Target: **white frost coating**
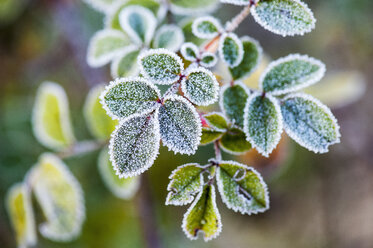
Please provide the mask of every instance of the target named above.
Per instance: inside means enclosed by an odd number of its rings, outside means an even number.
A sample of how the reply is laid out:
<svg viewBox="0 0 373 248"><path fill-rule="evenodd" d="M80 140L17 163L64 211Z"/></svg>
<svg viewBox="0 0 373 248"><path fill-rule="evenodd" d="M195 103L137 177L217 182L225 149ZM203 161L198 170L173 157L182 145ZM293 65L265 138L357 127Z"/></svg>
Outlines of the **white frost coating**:
<svg viewBox="0 0 373 248"><path fill-rule="evenodd" d="M315 73L313 73L312 78L310 78L299 84L291 87L287 87L287 89L271 91L271 94L275 96L289 93L297 91L310 86L320 81L324 76L326 71L326 67L324 63L314 58L310 57L307 55L294 54L290 54L290 55L281 58L270 63L265 70L261 75L259 81L259 89L263 90L263 82L266 76L272 69L281 64L295 60L302 60L306 62L310 63L319 67L319 70ZM302 82L302 79L297 80Z"/></svg>
<svg viewBox="0 0 373 248"><path fill-rule="evenodd" d="M215 37L224 30L219 20L211 16L203 16L205 17L200 17L195 19L192 25L192 32L196 37L204 39L211 39ZM216 27L217 31L215 32L201 32L198 27L202 22L208 22L214 26Z"/></svg>
<svg viewBox="0 0 373 248"><path fill-rule="evenodd" d="M104 0L82 0L96 10L104 13L108 12L110 8L116 1L117 0L110 0L112 1Z"/></svg>
<svg viewBox="0 0 373 248"><path fill-rule="evenodd" d="M200 51L199 53L199 49L194 43L190 42L189 42L182 44L180 51L181 54L184 58L185 59L192 62L197 61L195 60L199 57ZM190 49L195 53L196 57L191 57L193 56L188 55L187 49Z"/></svg>
<svg viewBox="0 0 373 248"><path fill-rule="evenodd" d="M219 48L218 46L219 55L222 61L224 61L228 66L232 68L237 66L242 62L244 54L244 51L242 42L235 33L224 33L221 37L219 41ZM224 54L224 42L226 38L228 38L232 39L237 46L237 57L236 57L234 62L228 62Z"/></svg>
<svg viewBox="0 0 373 248"><path fill-rule="evenodd" d="M212 72L202 67L196 67L198 68L193 68L185 70L185 75L188 75L181 81L181 87L182 91L187 98L193 103L199 106L207 106L216 102L218 98L219 90L219 84L216 79ZM209 78L211 82L202 81L206 78L200 78L201 81L197 83L195 79L193 84L189 83L191 81L187 79L193 74L197 74L198 73L206 74Z"/></svg>
<svg viewBox="0 0 373 248"><path fill-rule="evenodd" d="M250 4L250 0L220 0L220 2L229 4L241 6L245 6Z"/></svg>
<svg viewBox="0 0 373 248"><path fill-rule="evenodd" d="M215 66L217 64L218 60L217 56L213 53L209 52L204 52L201 57L200 65L204 67L210 68ZM214 58L213 59L211 62L207 63L203 62L203 58L208 57L206 56L210 56Z"/></svg>
<svg viewBox="0 0 373 248"><path fill-rule="evenodd" d="M136 51L137 50L139 50L139 47L135 45L130 45L118 53L117 54L113 61L112 61L110 69L112 78L117 78L119 77L119 73L118 72L120 63L123 58L129 54ZM129 74L125 76L127 77L136 76L139 74L139 70L137 62L137 59L135 59L132 67Z"/></svg>
<svg viewBox="0 0 373 248"><path fill-rule="evenodd" d="M306 100L310 101L314 103L326 113L332 121L336 130L337 138L334 142L330 142L329 145L334 145L332 144L340 143L340 138L341 136L340 131L340 127L337 120L329 108L318 100L310 95L309 95L302 93L293 93L295 94L290 94L286 96L283 100L284 101L291 98L302 98ZM303 140L284 123L284 128L286 133L295 141L299 144L307 149L316 153L324 153L328 152L328 146L324 149L318 149L314 147L310 146L310 144L308 144Z"/></svg>
<svg viewBox="0 0 373 248"><path fill-rule="evenodd" d="M214 112L210 112L202 116L204 117L214 115L218 115L225 119L227 123L227 125L229 125L228 123L228 119L226 115L224 113L213 111ZM214 130L214 131L223 132L228 131L225 129L218 128L214 125L206 118L205 117L205 121L209 124L210 128Z"/></svg>
<svg viewBox="0 0 373 248"><path fill-rule="evenodd" d="M145 45L149 45L152 39L157 25L157 21L153 13L148 9L138 5L132 5L122 9L119 15L119 22L122 28L131 38L135 43L139 45L144 43ZM140 16L145 25L144 36L144 40L140 37L138 32L131 26L130 22L130 18L133 14Z"/></svg>
<svg viewBox="0 0 373 248"><path fill-rule="evenodd" d="M174 77L170 77L166 74L165 77L157 79L151 76L145 69L143 65L142 60L146 57L154 55L165 55L169 56L173 59L175 60L179 67L180 71L180 73L182 73L184 69L184 65L180 57L175 53L171 52L166 49L162 48L158 48L160 49L153 49L145 51L140 54L138 58L138 62L141 74L152 82L156 84L165 84L163 85L171 84L179 80L180 76L181 75L175 75ZM151 68L151 73L157 74L159 76L163 74L165 74L165 69L155 68L156 64ZM161 61L157 61L157 63L159 62L163 62ZM154 71L157 70L158 69L158 71Z"/></svg>
<svg viewBox="0 0 373 248"><path fill-rule="evenodd" d="M181 7L172 3L170 3L169 7L171 12L175 15L188 16L196 16L204 14L213 12L218 8L219 4L219 3L217 0L216 3L208 6L203 6L203 8L187 8Z"/></svg>
<svg viewBox="0 0 373 248"><path fill-rule="evenodd" d="M164 48L171 51L171 52L175 52L179 50L181 46L184 42L184 36L183 32L180 27L174 24L167 24L162 26L156 31L156 33L153 42L153 46L156 48ZM167 43L165 47L161 47L161 43L160 45L162 35L168 34L166 33L171 33L172 35L172 39L168 40L167 39Z"/></svg>

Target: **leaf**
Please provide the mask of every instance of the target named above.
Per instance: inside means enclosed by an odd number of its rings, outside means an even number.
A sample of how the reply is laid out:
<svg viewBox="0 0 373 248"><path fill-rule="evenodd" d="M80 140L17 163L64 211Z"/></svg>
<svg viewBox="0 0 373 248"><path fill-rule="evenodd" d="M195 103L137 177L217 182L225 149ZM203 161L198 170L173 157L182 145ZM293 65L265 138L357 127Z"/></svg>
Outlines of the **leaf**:
<svg viewBox="0 0 373 248"><path fill-rule="evenodd" d="M217 64L218 60L217 56L215 54L208 52L204 52L201 58L200 65L204 67L209 68L213 67Z"/></svg>
<svg viewBox="0 0 373 248"><path fill-rule="evenodd" d="M220 94L220 107L225 115L236 125L243 128L244 119L243 119L246 102L250 94L249 90L246 85L240 82L235 82L234 85L226 85L222 87Z"/></svg>
<svg viewBox="0 0 373 248"><path fill-rule="evenodd" d="M197 17L189 16L191 17L186 17L182 19L181 20L178 24L182 29L184 34L185 40L185 41L190 42L192 42L197 45L201 45L205 40L197 37L193 34L192 28L194 21L196 18Z"/></svg>
<svg viewBox="0 0 373 248"><path fill-rule="evenodd" d="M118 123L118 121L112 120L107 114L100 101L99 97L105 87L102 85L98 85L90 90L85 101L84 108L84 114L85 120L91 134L96 138L101 140L105 140L109 139L112 132L114 131L115 127Z"/></svg>
<svg viewBox="0 0 373 248"><path fill-rule="evenodd" d="M82 189L79 183L64 163L55 155L49 153L45 153L40 156L38 164L31 170L30 178L36 198L41 207L47 222L40 224L39 229L42 235L47 238L56 241L66 242L74 239L80 234L85 217L84 197Z"/></svg>
<svg viewBox="0 0 373 248"><path fill-rule="evenodd" d="M210 71L200 67L196 68L193 68L186 71L187 76L182 80L181 84L181 88L185 96L193 103L199 106L207 106L217 101L219 88L219 85L214 75Z"/></svg>
<svg viewBox="0 0 373 248"><path fill-rule="evenodd" d="M215 129L203 127L202 130L202 134L200 144L203 145L209 144L221 138L224 133L224 132L213 130Z"/></svg>
<svg viewBox="0 0 373 248"><path fill-rule="evenodd" d="M316 83L324 76L325 72L325 65L320 61L309 57L306 55L292 54L285 57L277 60L269 64L266 70L262 75L260 81L260 88L267 92L271 92L272 95L280 95L285 94L299 90L309 86Z"/></svg>
<svg viewBox="0 0 373 248"><path fill-rule="evenodd" d="M158 154L160 139L158 117L158 109L154 113L145 115L137 115L131 116L123 120L117 127L112 136L109 146L110 160L112 163L117 175L121 178L126 178L136 176L144 172L152 166Z"/></svg>
<svg viewBox="0 0 373 248"><path fill-rule="evenodd" d="M88 47L87 56L87 63L92 67L99 67L104 65L108 63L114 59L117 54L131 44L130 39L122 32L117 30L111 29L105 29L97 32L91 39Z"/></svg>
<svg viewBox="0 0 373 248"><path fill-rule="evenodd" d="M202 231L204 234L204 240L208 241L215 238L220 234L222 227L221 219L220 214L217 208L216 203L215 187L212 185L205 185L202 190L196 198L196 199L187 211L184 216L182 226L183 230L188 238L194 240L198 238L198 233Z"/></svg>
<svg viewBox="0 0 373 248"><path fill-rule="evenodd" d="M149 45L153 37L156 27L157 20L154 15L150 10L139 5L134 5L123 8L119 15L119 22L121 27L132 40L135 44L140 45L142 44Z"/></svg>
<svg viewBox="0 0 373 248"><path fill-rule="evenodd" d="M203 118L208 122L209 126L215 130L222 131L222 132L226 131L227 128L228 130L228 124L226 119L224 115L220 113L216 112L213 112L203 115Z"/></svg>
<svg viewBox="0 0 373 248"><path fill-rule="evenodd" d="M171 12L176 15L193 15L204 14L207 12L211 12L215 10L217 8L218 4L218 0L169 0Z"/></svg>
<svg viewBox="0 0 373 248"><path fill-rule="evenodd" d="M169 178L171 180L167 187L168 193L166 201L166 205L183 205L191 203L194 199L194 195L202 191L203 187L203 170L206 168L196 163L190 163L192 164L187 164L180 166L172 172Z"/></svg>
<svg viewBox="0 0 373 248"><path fill-rule="evenodd" d="M246 136L244 132L237 128L231 128L230 130L226 131L223 135L220 140L220 145L223 150L231 154L237 155L242 154L250 150L251 148L251 143L246 140Z"/></svg>
<svg viewBox="0 0 373 248"><path fill-rule="evenodd" d="M255 40L250 37L246 36L245 36L241 38L241 40L243 45L244 55L243 53L243 58L239 65L229 69L231 75L233 80L243 80L249 76L256 69L260 63L262 56L262 49L259 43Z"/></svg>
<svg viewBox="0 0 373 248"><path fill-rule="evenodd" d="M120 119L128 117L135 114L140 114L138 115L146 114L151 112L159 106L158 101L160 97L160 93L157 87L150 83L146 80L142 78L138 77L132 78L120 78L116 80L111 82L102 93L100 97L103 105L109 116L115 119Z"/></svg>
<svg viewBox="0 0 373 248"><path fill-rule="evenodd" d="M117 0L82 0L85 2L90 5L90 6L98 11L103 12L103 13L107 12L110 8Z"/></svg>
<svg viewBox="0 0 373 248"><path fill-rule="evenodd" d="M270 94L262 95L258 93L253 93L249 98L246 105L244 115L244 131L246 135L248 140L254 148L256 148L258 152L267 157L273 150L277 145L280 140L283 127L282 122L281 111L278 103L276 99L271 96Z"/></svg>
<svg viewBox="0 0 373 248"><path fill-rule="evenodd" d="M191 155L195 153L198 147L200 141L201 131L202 128L200 118L194 107L184 98L177 96L169 96L164 98L163 104L159 110L160 133L163 144L176 153Z"/></svg>
<svg viewBox="0 0 373 248"><path fill-rule="evenodd" d="M184 41L184 36L183 32L181 28L174 24L167 24L169 25L164 25L160 27L157 31L153 41L153 47L158 48L164 48L172 52L175 52L179 50Z"/></svg>
<svg viewBox="0 0 373 248"><path fill-rule="evenodd" d="M18 247L26 247L35 246L37 241L34 216L31 201L30 193L27 187L24 183L17 183L11 187L8 191L6 198L6 207L10 220L13 229L15 233Z"/></svg>
<svg viewBox="0 0 373 248"><path fill-rule="evenodd" d="M211 16L203 16L205 17L200 17L195 19L192 25L192 30L193 34L199 38L206 39L211 39L217 36L221 32L222 32L223 28L220 23L219 20Z"/></svg>
<svg viewBox="0 0 373 248"><path fill-rule="evenodd" d="M327 152L329 146L340 142L340 137L339 126L335 118L327 106L310 96L305 94L299 94L288 95L283 101L281 105L281 109L283 117L285 130L288 135L299 144L307 149L316 153L323 153Z"/></svg>
<svg viewBox="0 0 373 248"><path fill-rule="evenodd" d="M41 144L53 150L60 150L67 147L76 141L73 132L70 117L68 102L66 94L63 88L55 82L43 82L39 87L36 97L32 115L32 120L34 135Z"/></svg>
<svg viewBox="0 0 373 248"><path fill-rule="evenodd" d="M236 34L232 33L224 33L220 39L219 44L219 53L222 60L230 67L235 67L239 65L243 59L244 52L243 47L242 41L238 38Z"/></svg>
<svg viewBox="0 0 373 248"><path fill-rule="evenodd" d="M219 192L223 201L229 209L245 214L254 214L266 211L269 207L269 199L267 186L260 175L255 169L233 161L222 161L218 166L216 179Z"/></svg>
<svg viewBox="0 0 373 248"><path fill-rule="evenodd" d="M111 64L111 76L114 78L137 76L139 73L139 68L137 63L137 59L140 53L137 46L128 46L127 48L121 51L113 61Z"/></svg>
<svg viewBox="0 0 373 248"><path fill-rule="evenodd" d="M242 6L243 5L247 5L251 4L252 0L220 0L220 2L230 4Z"/></svg>
<svg viewBox="0 0 373 248"><path fill-rule="evenodd" d="M119 178L116 174L112 164L109 158L110 158L108 149L103 149L100 153L98 159L98 168L101 177L103 181L109 190L117 197L123 199L131 199L135 195L139 188L140 184L140 177L123 178Z"/></svg>
<svg viewBox="0 0 373 248"><path fill-rule="evenodd" d="M138 60L140 67L141 74L153 82L159 84L171 84L179 80L181 72L184 70L184 66L179 56L174 53L172 53L165 49L159 48L161 49L153 49L143 52L140 56Z"/></svg>
<svg viewBox="0 0 373 248"><path fill-rule="evenodd" d="M255 6L251 7L251 12L254 18L261 26L270 31L276 34L284 36L304 35L304 34L309 32L314 29L316 20L315 19L312 12L305 3L298 0L267 0L265 1L261 1Z"/></svg>
<svg viewBox="0 0 373 248"><path fill-rule="evenodd" d="M199 49L195 44L191 42L187 42L182 45L180 51L181 54L186 60L191 61L193 62L197 60L199 56Z"/></svg>

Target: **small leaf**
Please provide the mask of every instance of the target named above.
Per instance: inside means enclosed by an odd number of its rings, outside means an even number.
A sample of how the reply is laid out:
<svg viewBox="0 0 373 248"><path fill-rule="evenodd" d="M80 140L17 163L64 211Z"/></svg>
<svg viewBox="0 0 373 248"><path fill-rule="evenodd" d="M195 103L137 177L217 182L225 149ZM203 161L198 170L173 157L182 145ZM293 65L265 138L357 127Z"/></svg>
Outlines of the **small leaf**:
<svg viewBox="0 0 373 248"><path fill-rule="evenodd" d="M43 82L39 87L36 97L35 104L33 110L32 122L33 126L34 134L39 142L50 149L60 150L69 146L75 141L71 124L67 97L63 88L58 84L51 82Z"/></svg>
<svg viewBox="0 0 373 248"><path fill-rule="evenodd" d="M226 119L224 115L220 113L216 112L213 112L203 115L203 118L208 122L209 126L215 130L222 131L222 132L226 131L227 128L228 130L228 124Z"/></svg>
<svg viewBox="0 0 373 248"><path fill-rule="evenodd" d="M280 140L283 127L280 107L276 99L269 94L261 95L259 93L255 93L250 96L248 100L245 108L244 119L244 130L246 134L248 140L254 148L256 148L258 152L267 157L273 150L277 145Z"/></svg>
<svg viewBox="0 0 373 248"><path fill-rule="evenodd" d="M130 39L122 32L117 30L109 29L105 29L97 32L91 39L88 47L87 58L87 63L92 67L99 67L104 65L108 63L115 58L116 55L130 44Z"/></svg>
<svg viewBox="0 0 373 248"><path fill-rule="evenodd" d="M217 208L216 203L215 187L212 185L205 185L193 203L187 211L184 216L182 226L183 230L188 238L194 240L198 238L198 233L202 231L204 234L204 240L208 241L215 238L220 234L222 227L221 219L220 214Z"/></svg>
<svg viewBox="0 0 373 248"><path fill-rule="evenodd" d="M252 0L220 0L220 2L230 4L236 5L243 6L251 4Z"/></svg>
<svg viewBox="0 0 373 248"><path fill-rule="evenodd" d="M206 41L197 37L193 34L192 28L194 21L197 18L195 17L186 17L182 19L178 24L182 29L184 34L185 40L185 41L190 42L192 42L197 45L201 45L201 44Z"/></svg>
<svg viewBox="0 0 373 248"><path fill-rule="evenodd" d="M170 191L167 196L166 205L183 205L191 203L194 199L194 195L202 191L203 185L203 177L202 173L205 168L200 165L195 163L190 163L192 164L187 164L180 166L175 170L172 173L169 178L171 180L167 187L167 190Z"/></svg>
<svg viewBox="0 0 373 248"><path fill-rule="evenodd" d="M103 140L109 139L112 132L114 131L115 127L118 123L118 121L112 120L107 114L105 110L100 102L100 98L99 97L103 90L104 92L104 85L98 85L90 90L89 94L87 96L84 106L84 116L89 130L94 137L98 139Z"/></svg>
<svg viewBox="0 0 373 248"><path fill-rule="evenodd" d="M262 56L262 49L259 43L255 40L250 37L246 36L245 36L241 38L241 40L243 45L244 55L243 53L243 58L240 64L235 67L229 69L231 75L233 80L243 80L249 76L257 67L260 63Z"/></svg>
<svg viewBox="0 0 373 248"><path fill-rule="evenodd" d="M251 148L251 143L246 140L246 136L244 132L237 128L231 128L231 129L224 133L220 140L220 145L223 150L229 153L236 155L242 154L250 150Z"/></svg>
<svg viewBox="0 0 373 248"><path fill-rule="evenodd" d="M292 54L286 57L281 58L269 64L266 70L262 75L260 81L260 88L267 92L271 92L272 95L280 95L285 94L299 90L309 86L318 82L324 76L325 72L325 65L320 61L309 57L306 55Z"/></svg>
<svg viewBox="0 0 373 248"><path fill-rule="evenodd" d="M193 43L189 42L182 44L180 51L181 54L184 58L185 59L193 62L197 60L199 55L199 48Z"/></svg>
<svg viewBox="0 0 373 248"><path fill-rule="evenodd" d="M176 15L197 15L204 14L207 12L211 12L213 11L217 8L218 4L218 0L169 0L171 12Z"/></svg>
<svg viewBox="0 0 373 248"><path fill-rule="evenodd" d="M251 12L254 18L261 26L270 31L276 34L284 36L304 35L306 33L310 32L315 26L316 21L311 10L310 10L306 4L298 0L267 0L265 1L259 1L257 5L252 7Z"/></svg>
<svg viewBox="0 0 373 248"><path fill-rule="evenodd" d="M335 118L327 106L310 96L305 94L294 94L292 95L288 95L283 101L281 105L281 109L283 117L285 130L288 135L299 144L307 149L316 153L323 153L327 152L329 146L340 142L340 136L339 127Z"/></svg>
<svg viewBox="0 0 373 248"><path fill-rule="evenodd" d="M184 36L183 32L179 26L172 24L167 24L169 25L164 25L162 26L158 29L154 38L153 44L154 48L164 48L172 52L175 52L179 50L184 41Z"/></svg>
<svg viewBox="0 0 373 248"><path fill-rule="evenodd" d="M125 49L121 51L113 61L111 64L111 76L114 78L137 76L139 73L139 67L137 61L137 59L140 53L137 46L131 46L133 45L129 46Z"/></svg>
<svg viewBox="0 0 373 248"><path fill-rule="evenodd" d="M158 109L154 113L146 115L137 115L126 118L118 125L112 136L109 146L110 160L112 163L117 175L121 178L126 178L136 176L144 172L152 166L158 154L160 139L158 117Z"/></svg>
<svg viewBox="0 0 373 248"><path fill-rule="evenodd" d="M239 65L243 59L244 52L243 47L242 41L233 33L224 33L220 39L219 44L219 53L222 60L230 67L235 67Z"/></svg>
<svg viewBox="0 0 373 248"><path fill-rule="evenodd" d="M224 132L213 130L215 129L203 127L202 130L202 134L200 144L203 145L209 144L221 138L224 133Z"/></svg>
<svg viewBox="0 0 373 248"><path fill-rule="evenodd" d="M199 38L206 39L211 39L217 36L223 29L219 21L215 18L211 16L203 16L205 17L200 17L194 20L192 27L192 30L193 34Z"/></svg>
<svg viewBox="0 0 373 248"><path fill-rule="evenodd" d="M218 189L223 201L229 209L245 214L254 214L266 211L269 207L269 199L267 186L260 175L255 169L233 161L222 161L219 165L216 178L217 180Z"/></svg>
<svg viewBox="0 0 373 248"><path fill-rule="evenodd" d="M160 108L159 113L160 131L163 144L176 153L191 155L195 153L198 147L200 141L201 131L202 128L200 118L194 107L184 98L179 96L170 96L165 98L163 104Z"/></svg>
<svg viewBox="0 0 373 248"><path fill-rule="evenodd" d="M219 85L214 75L210 71L200 67L190 69L186 72L187 76L183 80L181 83L181 88L185 96L193 103L199 106L207 106L217 101L219 88Z"/></svg>
<svg viewBox="0 0 373 248"><path fill-rule="evenodd" d="M153 85L146 80L138 77L139 78L120 78L116 80L111 82L102 93L100 97L101 97L101 101L109 116L110 116L114 119L119 119L128 117L135 114L146 114L151 112L159 106L158 102L160 95L158 88Z"/></svg>
<svg viewBox="0 0 373 248"><path fill-rule="evenodd" d="M131 199L135 195L139 188L140 184L140 177L123 178L119 178L116 174L112 164L109 158L109 153L108 149L104 149L99 153L98 163L98 167L101 177L105 184L112 193L117 197L123 199Z"/></svg>
<svg viewBox="0 0 373 248"><path fill-rule="evenodd" d="M165 49L159 48L161 49L152 49L142 53L138 60L140 67L141 74L153 82L159 84L171 84L179 80L181 72L184 70L184 66L179 56L174 53L172 53Z"/></svg>
<svg viewBox="0 0 373 248"><path fill-rule="evenodd" d="M99 11L104 13L108 11L117 0L82 0L85 2L90 5L90 6L98 11Z"/></svg>
<svg viewBox="0 0 373 248"><path fill-rule="evenodd" d="M208 52L204 52L201 58L200 65L204 67L210 68L215 66L217 64L218 60L217 56L215 54Z"/></svg>
<svg viewBox="0 0 373 248"><path fill-rule="evenodd" d="M79 183L64 163L56 156L50 153L46 153L41 155L38 163L32 170L30 175L31 181L36 198L41 207L46 218L46 222L41 224L39 228L42 235L47 238L56 241L67 242L73 240L80 234L85 217L85 212L83 192Z"/></svg>
<svg viewBox="0 0 373 248"><path fill-rule="evenodd" d="M24 183L17 183L10 188L7 194L6 199L6 206L7 210L11 223L13 229L15 233L18 247L28 247L35 246L37 240L35 228L35 223L33 211L31 201L30 193L27 187Z"/></svg>

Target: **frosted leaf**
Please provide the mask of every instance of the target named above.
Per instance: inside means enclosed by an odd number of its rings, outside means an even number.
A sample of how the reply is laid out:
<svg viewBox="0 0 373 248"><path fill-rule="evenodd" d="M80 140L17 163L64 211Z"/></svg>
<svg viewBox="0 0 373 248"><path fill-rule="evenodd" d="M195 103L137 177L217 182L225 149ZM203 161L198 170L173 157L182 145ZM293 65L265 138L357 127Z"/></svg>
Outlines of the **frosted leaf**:
<svg viewBox="0 0 373 248"><path fill-rule="evenodd" d="M214 67L217 64L218 60L217 56L215 54L208 52L206 52L202 54L200 64L202 66L208 68Z"/></svg>
<svg viewBox="0 0 373 248"><path fill-rule="evenodd" d="M171 12L176 15L197 15L204 14L207 12L213 12L218 6L218 0L169 0Z"/></svg>
<svg viewBox="0 0 373 248"><path fill-rule="evenodd" d="M92 67L99 67L104 65L108 63L115 58L115 56L127 46L131 44L130 39L122 32L117 30L111 29L105 29L97 32L91 39L88 47L87 56L87 63Z"/></svg>
<svg viewBox="0 0 373 248"><path fill-rule="evenodd" d="M116 80L111 82L102 93L100 97L101 101L109 116L110 116L114 119L119 119L128 117L134 114L144 114L149 113L156 109L159 105L158 101L160 97L160 93L157 87L150 83L146 80L142 78L137 77L133 78L120 78Z"/></svg>
<svg viewBox="0 0 373 248"><path fill-rule="evenodd" d="M37 241L36 233L35 228L35 221L32 206L31 200L30 193L27 187L24 183L17 183L10 188L7 194L6 199L6 207L10 220L13 229L16 235L16 239L18 247L28 247L35 246Z"/></svg>
<svg viewBox="0 0 373 248"><path fill-rule="evenodd" d="M199 106L206 106L211 104L217 101L219 89L219 85L214 75L210 71L200 67L197 68L193 68L186 71L187 76L182 80L181 84L181 88L185 96L193 103Z"/></svg>
<svg viewBox="0 0 373 248"><path fill-rule="evenodd" d="M232 33L224 33L220 39L219 44L219 53L222 60L223 61L230 67L235 67L239 65L243 59L244 52L243 47L242 41L238 38L236 34Z"/></svg>
<svg viewBox="0 0 373 248"><path fill-rule="evenodd" d="M285 57L279 59L269 64L267 68L260 78L260 88L264 91L269 92L273 95L280 95L285 94L299 90L316 83L324 76L325 72L325 65L320 61L309 57L306 55L292 54Z"/></svg>
<svg viewBox="0 0 373 248"><path fill-rule="evenodd" d="M111 64L111 76L114 78L124 77L137 76L139 73L139 67L137 61L138 55L139 57L140 52L137 46L128 46L127 48L118 53L116 57Z"/></svg>
<svg viewBox="0 0 373 248"><path fill-rule="evenodd" d="M192 240L197 239L200 232L203 232L204 240L208 241L217 237L220 233L222 228L221 217L216 205L216 200L215 187L212 185L205 185L202 190L196 198L192 205L188 209L184 216L182 226L183 230L188 238Z"/></svg>
<svg viewBox="0 0 373 248"><path fill-rule="evenodd" d="M179 26L172 24L168 24L160 27L156 32L156 34L153 41L153 47L156 48L164 48L172 52L175 52L179 50L184 41L184 36L183 32Z"/></svg>
<svg viewBox="0 0 373 248"><path fill-rule="evenodd" d="M249 76L250 76L252 72L254 72L259 64L260 64L262 56L262 49L259 43L255 40L250 37L246 36L245 36L241 38L241 40L243 45L244 55L243 53L243 58L240 64L235 67L229 69L231 75L233 80L243 80Z"/></svg>
<svg viewBox="0 0 373 248"><path fill-rule="evenodd" d="M184 58L185 59L193 62L197 60L199 56L199 48L193 43L189 42L182 44L180 51L181 54Z"/></svg>
<svg viewBox="0 0 373 248"><path fill-rule="evenodd" d="M230 4L242 6L251 4L252 0L220 0L220 2ZM260 0L256 0L258 1Z"/></svg>
<svg viewBox="0 0 373 248"><path fill-rule="evenodd" d="M209 144L221 138L224 133L225 132L214 130L216 129L203 127L202 130L202 134L201 138L200 145L204 145Z"/></svg>
<svg viewBox="0 0 373 248"><path fill-rule="evenodd" d="M222 32L223 28L220 23L219 20L211 16L203 16L205 17L200 17L195 19L192 26L192 30L193 34L199 38L206 39L211 39L215 37L221 32Z"/></svg>
<svg viewBox="0 0 373 248"><path fill-rule="evenodd" d="M156 27L157 21L154 15L150 10L139 5L132 5L122 9L119 15L119 22L121 27L132 40L136 44L140 45L141 44L149 45L153 37Z"/></svg>
<svg viewBox="0 0 373 248"><path fill-rule="evenodd" d="M140 184L140 177L123 178L119 178L116 174L112 164L109 158L109 151L105 147L100 153L98 159L98 169L101 177L103 181L109 190L117 197L123 199L131 199L135 195L139 188Z"/></svg>
<svg viewBox="0 0 373 248"><path fill-rule="evenodd" d="M239 155L244 153L250 150L251 148L251 143L246 140L246 136L244 132L241 130L237 128L232 128L230 129L224 133L219 142L221 148L226 152L235 155Z"/></svg>
<svg viewBox="0 0 373 248"><path fill-rule="evenodd" d="M219 165L216 177L218 189L223 201L229 209L245 214L255 214L266 211L269 207L269 199L267 186L261 176L254 168L232 161L222 161Z"/></svg>
<svg viewBox="0 0 373 248"><path fill-rule="evenodd" d="M206 41L203 39L201 39L197 37L193 34L192 28L194 21L196 18L197 17L190 16L189 17L185 17L178 22L178 25L182 28L186 42L191 42L197 45L197 46L201 45Z"/></svg>
<svg viewBox="0 0 373 248"><path fill-rule="evenodd" d="M184 69L183 63L179 56L165 49L159 48L161 49L152 49L142 53L138 59L138 61L140 68L141 74L153 82L159 84L171 84L179 80L181 74Z"/></svg>
<svg viewBox="0 0 373 248"><path fill-rule="evenodd" d="M323 153L327 152L329 146L340 142L340 137L339 126L336 119L327 106L323 104L316 99L306 94L294 94L292 95L288 95L283 101L281 105L281 109L283 117L284 127L287 134L300 145L316 153Z"/></svg>
<svg viewBox="0 0 373 248"><path fill-rule="evenodd" d="M53 82L43 82L39 87L36 97L32 115L32 120L34 135L41 144L51 149L60 150L67 147L72 144L75 140L70 119L68 100L64 89L59 85Z"/></svg>
<svg viewBox="0 0 373 248"><path fill-rule="evenodd" d="M202 128L200 118L196 110L185 98L178 96L170 96L164 98L163 104L159 110L159 118L161 138L163 144L176 153L191 155L195 153L198 147L200 141L201 131Z"/></svg>
<svg viewBox="0 0 373 248"><path fill-rule="evenodd" d="M91 6L93 8L101 12L107 12L113 4L114 3L118 1L119 0L82 0Z"/></svg>
<svg viewBox="0 0 373 248"><path fill-rule="evenodd" d="M85 217L85 212L83 192L79 183L64 163L56 156L50 153L46 153L41 155L38 163L32 170L30 175L31 181L36 198L41 207L47 222L40 224L39 229L42 235L47 238L56 241L67 242L73 240L80 234Z"/></svg>
<svg viewBox="0 0 373 248"><path fill-rule="evenodd" d="M280 140L282 131L283 131L282 120L280 107L276 99L267 93L264 97L259 93L254 93L248 98L244 114L244 132L246 133L247 139L251 144L260 153L266 157L270 156L269 155L277 145Z"/></svg>
<svg viewBox="0 0 373 248"><path fill-rule="evenodd" d="M167 187L168 193L166 201L166 205L183 205L191 203L193 200L195 195L201 191L203 187L203 177L202 173L205 168L195 163L190 163L192 164L187 164L180 166L172 172L172 173L169 177L171 180Z"/></svg>
<svg viewBox="0 0 373 248"><path fill-rule="evenodd" d="M315 26L316 21L311 10L310 10L306 4L298 0L268 0L264 1L259 1L259 3L251 8L251 12L255 20L262 26L266 29L276 34L284 36L303 35L311 31Z"/></svg>
<svg viewBox="0 0 373 248"><path fill-rule="evenodd" d="M224 132L227 128L228 130L228 125L227 121L225 117L222 113L214 112L209 113L202 116L206 120L210 127L214 129L215 130Z"/></svg>
<svg viewBox="0 0 373 248"><path fill-rule="evenodd" d="M240 82L235 82L234 85L226 85L222 87L220 94L220 107L223 111L226 116L236 125L243 128L243 121L244 111L246 104L247 99L250 94L249 90L246 85Z"/></svg>
<svg viewBox="0 0 373 248"><path fill-rule="evenodd" d="M106 88L102 85L98 85L90 90L85 101L84 108L84 115L86 123L91 134L96 138L101 140L105 140L109 139L112 132L114 131L115 127L118 123L118 121L112 120L107 114L100 101L99 97L102 92Z"/></svg>

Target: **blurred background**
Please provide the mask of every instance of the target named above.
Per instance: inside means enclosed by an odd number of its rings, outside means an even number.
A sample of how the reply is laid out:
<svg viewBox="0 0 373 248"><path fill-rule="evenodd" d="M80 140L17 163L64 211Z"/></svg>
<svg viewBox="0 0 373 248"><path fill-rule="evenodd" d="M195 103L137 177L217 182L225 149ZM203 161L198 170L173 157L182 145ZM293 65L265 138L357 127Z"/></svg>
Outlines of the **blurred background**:
<svg viewBox="0 0 373 248"><path fill-rule="evenodd" d="M169 173L178 166L187 162L199 162L203 165L214 154L211 146L201 147L195 156L176 156L163 147L155 164L144 174L140 191L132 200L126 201L115 198L106 188L99 176L96 164L97 156L95 152L65 160L84 189L87 212L82 234L77 240L69 243L56 243L39 236L38 247L145 247L150 238L158 242L163 247L317 247L373 247L373 83L373 2L369 0L315 0L306 1L314 12L317 19L316 29L311 33L301 37L281 37L264 30L250 16L239 28L237 33L249 35L259 40L267 56L274 59L293 53L308 54L325 62L329 71L327 77L332 81L323 88L315 89L325 103L329 103L341 126L342 139L340 144L332 146L329 153L321 155L307 151L284 136L279 147L269 160L262 159L254 151L235 159L257 168L263 175L269 186L271 205L270 211L254 216L244 216L227 209L218 196L218 207L222 216L223 230L218 238L208 243L201 240L191 241L186 238L180 227L183 215L187 207L164 206ZM11 185L20 181L42 152L46 151L33 136L30 119L37 88L42 81L49 80L59 82L67 92L76 136L82 140L91 138L82 117L82 109L85 97L90 88L98 83L110 81L109 66L92 70L86 63L86 52L89 38L103 26L103 16L79 0L0 0L0 248L16 247L15 238L3 204L6 192ZM227 20L240 11L239 7L225 5L215 13L223 20ZM38 222L43 218L40 209L35 208ZM349 88L347 93L341 89L348 80ZM332 76L333 72L345 72L338 77ZM224 159L234 159L229 154L223 154Z"/></svg>

